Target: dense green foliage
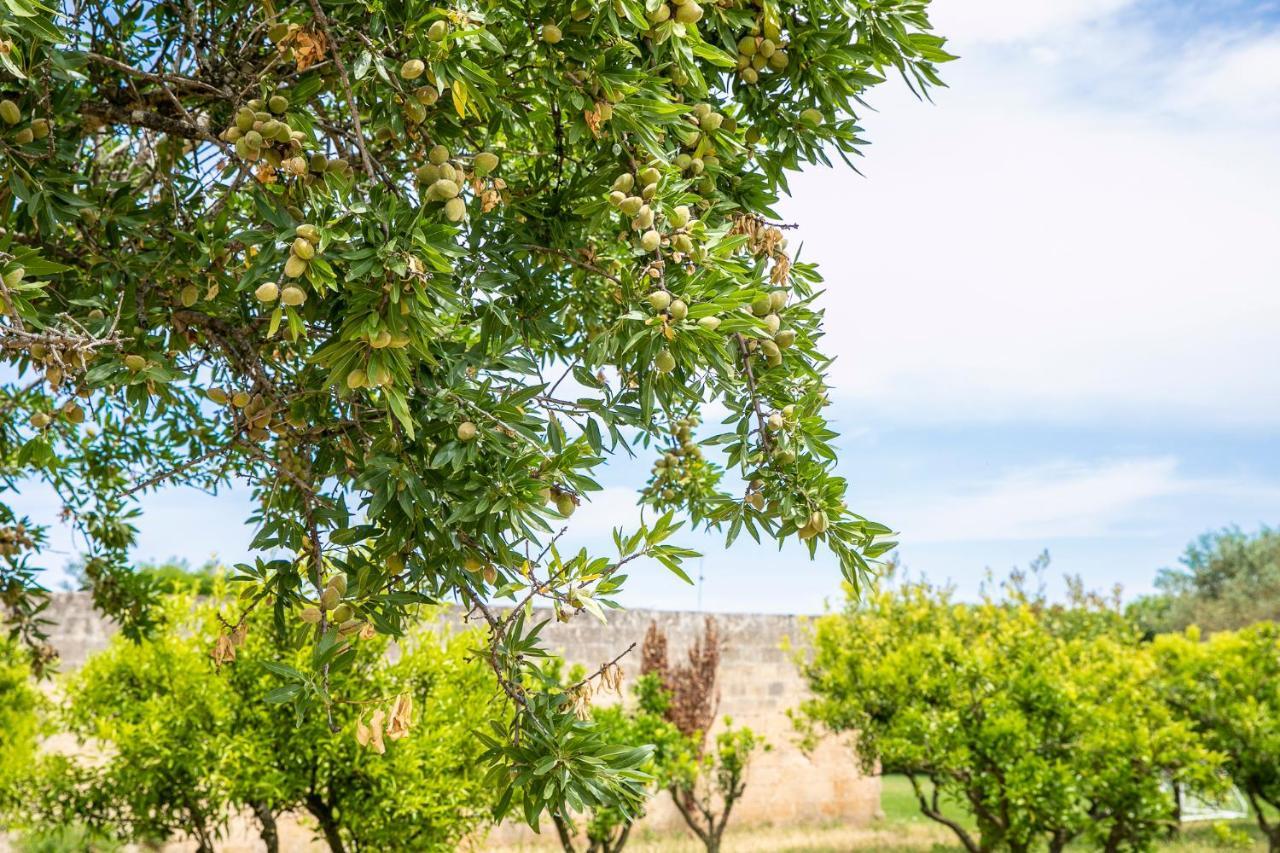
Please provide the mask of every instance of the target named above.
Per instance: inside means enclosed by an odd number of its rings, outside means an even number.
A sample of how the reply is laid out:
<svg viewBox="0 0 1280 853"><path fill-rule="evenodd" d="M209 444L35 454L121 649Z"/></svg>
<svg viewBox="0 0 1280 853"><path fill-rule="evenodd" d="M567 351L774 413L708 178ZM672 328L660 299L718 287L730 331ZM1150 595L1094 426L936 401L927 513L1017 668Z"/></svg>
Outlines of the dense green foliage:
<svg viewBox="0 0 1280 853"><path fill-rule="evenodd" d="M1158 593L1140 598L1130 605L1130 615L1151 633L1181 631L1193 624L1206 631L1243 627L1259 621L1280 619L1280 530L1263 527L1255 534L1246 534L1236 527L1205 534L1189 546L1181 559L1182 569L1161 569L1155 581Z"/></svg>
<svg viewBox="0 0 1280 853"><path fill-rule="evenodd" d="M818 270L792 256L772 208L793 169L858 153L860 99L892 73L919 92L939 83L934 65L950 59L927 19L927 0L672 0L478 0L441 6L405 0L79 2L57 14L40 0L8 0L0 9L0 481L7 492L36 477L54 487L87 547L85 574L97 604L134 637L153 629L157 585L127 568L139 493L183 483L211 489L247 480L257 495L253 547L265 556L239 568L243 609L269 605L280 623L312 617L315 643L333 643L333 609L343 605L380 632L399 637L414 605L451 599L477 611L489 629L490 664L516 712L489 754L512 804L532 818L573 798L630 801L626 768L641 756L597 743L569 717L562 701L534 702L519 686L538 656L537 628L520 613L537 600L565 616L610 607L630 561L652 557L683 576L668 509L725 535L799 539L831 550L852 583L889 547L888 530L848 508L827 422ZM619 538L616 555L559 554L554 531L598 486L593 477L609 457L643 449L657 461L641 495L657 519ZM7 619L40 660L40 526L0 501L0 578ZM336 695L320 667L299 679L293 701L309 713L330 714ZM527 784L550 755L575 767L570 787ZM701 430L698 411L713 401L729 411L723 431ZM325 595L337 575L349 581L340 595Z"/></svg>
<svg viewBox="0 0 1280 853"><path fill-rule="evenodd" d="M1205 744L1225 757L1224 767L1237 787L1248 797L1260 828L1267 837L1271 851L1280 851L1280 823L1274 815L1280 808L1280 625L1263 623L1233 632L1219 632L1203 641L1198 630L1156 637L1153 651L1158 668L1158 687L1166 702L1201 735Z"/></svg>
<svg viewBox="0 0 1280 853"><path fill-rule="evenodd" d="M373 661L368 667L330 667L331 688L370 697L367 705L333 704L331 720L322 715L300 716L270 693L280 671L299 667L310 650L282 658L268 619L253 619L233 658L218 666L207 652L219 629L215 610L178 597L169 607L167 628L141 644L118 638L67 680L64 716L65 728L106 758L46 756L38 782L39 822L48 827L81 823L101 836L122 841L158 842L183 832L208 851L233 811L253 815L270 850L276 847L276 817L286 811L310 814L331 849L453 850L460 836L488 822L495 798L484 776L475 729L501 721L501 707L493 703L490 674L469 652L481 641L477 633L438 634L418 628L405 638L396 654L389 656L387 639L377 636L359 640ZM371 725L375 750L361 745L357 734Z"/></svg>
<svg viewBox="0 0 1280 853"><path fill-rule="evenodd" d="M16 645L0 638L0 832L4 831L5 815L12 813L22 802L22 790L35 757L39 723L38 711L41 703L39 695L32 685L30 669Z"/></svg>
<svg viewBox="0 0 1280 853"><path fill-rule="evenodd" d="M880 763L908 776L924 814L951 827L968 851L1062 849L1074 839L1098 850L1144 850L1173 825L1176 805L1166 783L1186 784L1212 791L1219 758L1202 744L1190 726L1165 705L1152 685L1156 666L1140 644L1137 633L1111 612L1050 606L1015 585L975 606L954 602L947 590L910 582L898 587L881 587L816 622L812 657L803 664L815 698L804 705L804 719L836 732L857 732L859 760L869 772ZM956 802L971 818L963 825L943 812L940 802Z"/></svg>

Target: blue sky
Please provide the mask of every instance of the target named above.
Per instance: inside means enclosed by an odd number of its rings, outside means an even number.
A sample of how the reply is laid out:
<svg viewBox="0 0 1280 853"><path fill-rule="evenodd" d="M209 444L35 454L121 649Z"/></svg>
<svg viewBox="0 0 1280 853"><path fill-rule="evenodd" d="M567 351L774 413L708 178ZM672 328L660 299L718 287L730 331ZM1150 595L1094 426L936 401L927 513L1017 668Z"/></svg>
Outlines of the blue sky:
<svg viewBox="0 0 1280 853"><path fill-rule="evenodd" d="M1129 596L1148 590L1157 568L1173 565L1189 539L1213 527L1280 523L1280 374L1276 340L1280 324L1280 158L1280 4L1273 2L1129 2L1125 0L936 0L934 19L962 59L943 70L950 87L923 104L895 84L874 95L863 123L871 143L858 175L818 169L797 178L782 212L801 226L792 242L827 275L828 347L837 353L833 406L853 509L900 529L906 567L975 594L988 568L1000 573L1049 549L1054 577L1073 572L1100 590L1121 583ZM742 542L727 552L709 537L687 539L704 552L701 588L688 588L656 566L638 566L623 601L632 606L813 613L839 594L838 571L830 561ZM137 557L242 558L248 538L246 495L170 491L146 499ZM612 466L603 479L607 489L573 519L570 540L604 549L609 528L635 519L634 490L648 464ZM57 505L39 490L28 490L19 508L50 520ZM55 531L55 563L75 550L65 531Z"/></svg>

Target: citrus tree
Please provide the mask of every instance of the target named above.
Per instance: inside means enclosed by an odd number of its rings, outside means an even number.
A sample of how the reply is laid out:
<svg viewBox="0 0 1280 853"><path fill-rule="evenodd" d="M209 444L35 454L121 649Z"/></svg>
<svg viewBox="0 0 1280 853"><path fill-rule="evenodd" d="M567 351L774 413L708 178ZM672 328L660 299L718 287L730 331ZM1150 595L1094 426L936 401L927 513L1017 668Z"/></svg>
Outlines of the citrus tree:
<svg viewBox="0 0 1280 853"><path fill-rule="evenodd" d="M40 697L32 684L30 670L16 645L0 639L0 832L4 829L10 815L15 815L22 807L22 791L35 758L39 731Z"/></svg>
<svg viewBox="0 0 1280 853"><path fill-rule="evenodd" d="M1176 718L1152 687L1156 666L1128 631L1078 631L1089 619L1066 619L1018 597L969 605L954 602L947 590L913 584L876 590L862 602L850 602L844 612L824 616L815 624L813 653L803 666L815 698L804 704L799 720L838 732L856 732L859 759L867 773L882 765L906 774L924 815L950 828L968 851L1062 849L1074 841L1107 851L1148 849L1174 823L1175 805L1168 782L1215 790L1219 756L1206 748L1187 723Z"/></svg>
<svg viewBox="0 0 1280 853"><path fill-rule="evenodd" d="M1204 641L1195 627L1183 633L1158 636L1153 643L1159 676L1156 682L1169 705L1198 731L1209 746L1225 756L1224 768L1236 786L1247 796L1271 851L1280 851L1280 824L1273 815L1280 805L1280 629L1268 621L1235 631L1217 632Z"/></svg>
<svg viewBox="0 0 1280 853"><path fill-rule="evenodd" d="M277 821L285 813L309 815L330 850L453 850L463 835L487 824L495 795L485 781L475 729L500 719L501 708L491 702L491 675L470 653L480 640L473 632L439 633L419 628L407 634L392 663L386 637L375 635L359 640L373 660L368 667L331 667L332 690L366 697L361 703L335 703L331 720L322 715L298 715L281 701L294 687L274 687L280 673L297 672L309 649L282 656L268 619L255 615L233 658L216 661L207 652L219 628L215 608L180 597L167 606L166 628L140 644L119 637L67 681L64 726L88 747L88 756L49 755L32 781L35 828L79 823L106 839L157 843L183 834L203 850L212 850L229 817L237 812L252 816L268 851L281 849Z"/></svg>
<svg viewBox="0 0 1280 853"><path fill-rule="evenodd" d="M927 0L671 0L480 0L439 5L395 0L192 0L127 4L90 0L56 11L39 0L11 0L0 8L0 355L0 465L10 486L40 478L56 489L88 547L84 572L98 605L136 636L151 627L152 588L127 569L138 494L175 485L253 485L256 560L239 567L244 594L226 618L229 636L253 607L272 607L280 623L308 619L318 644L357 617L389 636L402 633L414 605L456 599L487 625L490 667L515 712L489 755L501 784L530 817L567 800L628 797L618 770L638 756L588 746L559 699L534 699L520 686L539 642L523 608L539 601L563 615L610 606L629 562L652 557L682 575L673 512L734 537L793 537L831 550L852 582L887 548L886 529L847 507L827 424L818 270L794 256L772 208L794 169L856 154L861 141L854 107L890 73L920 92L938 83L935 65L950 58L927 21ZM640 446L657 460L642 493L657 519L619 536L617 553L561 555L553 545L562 521L598 487L592 476L609 457ZM5 508L7 613L38 651L38 538L33 521ZM318 713L333 702L323 654L290 701ZM531 784L534 769L558 754L576 770L566 785ZM701 430L699 411L712 400L729 410L726 431Z"/></svg>

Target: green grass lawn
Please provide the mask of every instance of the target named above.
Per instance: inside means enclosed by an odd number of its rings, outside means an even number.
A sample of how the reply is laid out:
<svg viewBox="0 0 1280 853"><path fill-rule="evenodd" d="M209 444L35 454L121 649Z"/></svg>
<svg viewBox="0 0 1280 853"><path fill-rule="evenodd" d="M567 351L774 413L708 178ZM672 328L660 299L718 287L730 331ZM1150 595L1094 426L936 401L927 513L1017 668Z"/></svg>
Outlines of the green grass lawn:
<svg viewBox="0 0 1280 853"><path fill-rule="evenodd" d="M921 812L909 781L901 775L886 775L882 777L881 806L884 815L881 822L886 829L895 827L901 830L903 845L886 849L886 853L911 850L964 851L963 846L955 842L950 830L924 816ZM1261 834L1252 820L1225 822L1234 834L1245 833L1253 841L1251 846L1235 846L1219 841L1218 831L1210 824L1193 824L1185 827L1179 838L1161 843L1157 849L1174 853L1197 853L1230 849L1260 851L1267 849ZM941 803L944 815L970 829L974 823L954 801L949 802L944 798ZM942 843L917 837L926 826L939 827L946 833L946 841ZM1072 850L1088 850L1086 846L1072 846Z"/></svg>

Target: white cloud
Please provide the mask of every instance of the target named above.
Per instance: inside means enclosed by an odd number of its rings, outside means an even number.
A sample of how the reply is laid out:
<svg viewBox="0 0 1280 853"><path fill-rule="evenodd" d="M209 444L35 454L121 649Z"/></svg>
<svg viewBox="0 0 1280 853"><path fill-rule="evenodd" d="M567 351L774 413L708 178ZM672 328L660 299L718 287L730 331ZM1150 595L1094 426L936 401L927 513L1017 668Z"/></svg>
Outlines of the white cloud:
<svg viewBox="0 0 1280 853"><path fill-rule="evenodd" d="M1237 498L1249 493L1263 499L1280 497L1280 488L1236 480L1203 479L1182 475L1173 457L1153 457L1088 463L1061 461L1015 470L995 478L959 486L930 500L906 502L891 512L905 542L920 544L945 542L1026 541L1041 543L1054 538L1128 536L1160 516L1161 502L1186 496L1198 501L1224 494Z"/></svg>
<svg viewBox="0 0 1280 853"><path fill-rule="evenodd" d="M1098 20L1133 4L1134 0L941 0L931 7L931 17L938 30L962 44L1024 41L1060 32Z"/></svg>
<svg viewBox="0 0 1280 853"><path fill-rule="evenodd" d="M1280 120L1280 35L1226 37L1197 41L1194 48L1179 61L1168 76L1166 103L1170 109L1193 115L1222 115L1242 123L1266 123Z"/></svg>
<svg viewBox="0 0 1280 853"><path fill-rule="evenodd" d="M869 412L915 421L1168 419L1219 424L1280 425L1280 371L1272 370L1275 334L1280 327L1280 206L1280 162L1274 157L1274 131L1234 124L1222 115L1199 125L1169 122L1163 93L1152 91L1147 112L1132 111L1133 92L1149 79L1121 79L1071 98L1068 83L1110 71L1117 31L1107 31L1094 48L1077 40L1062 67L1033 69L1027 59L981 51L945 69L954 88L938 93L936 105L918 103L900 91L882 95L864 123L874 144L861 164L865 179L843 169L810 171L792 181L794 199L783 206L789 220L798 221L807 259L820 261L828 283L828 344L840 357L833 376L841 394ZM1141 73L1154 80L1173 73L1163 67Z"/></svg>

